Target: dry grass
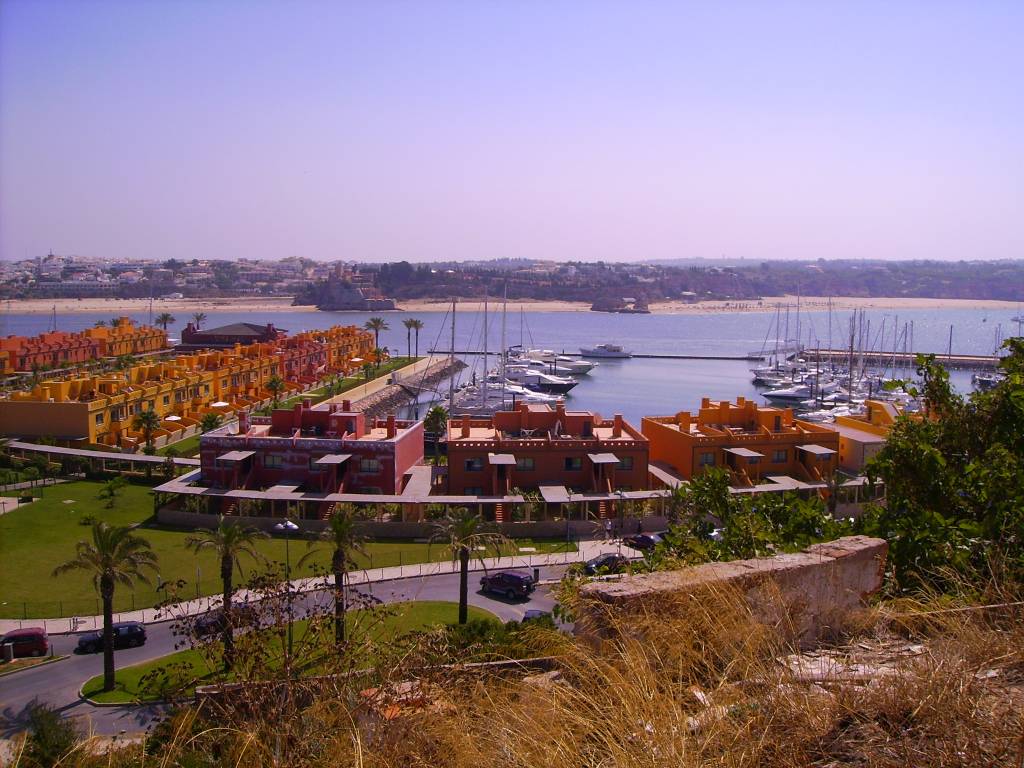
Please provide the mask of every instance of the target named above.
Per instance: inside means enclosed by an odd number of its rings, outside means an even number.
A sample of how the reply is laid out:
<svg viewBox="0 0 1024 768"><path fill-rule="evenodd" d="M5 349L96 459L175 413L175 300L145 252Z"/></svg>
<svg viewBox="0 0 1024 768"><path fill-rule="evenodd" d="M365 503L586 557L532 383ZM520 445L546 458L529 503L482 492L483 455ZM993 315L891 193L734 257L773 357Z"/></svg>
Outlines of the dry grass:
<svg viewBox="0 0 1024 768"><path fill-rule="evenodd" d="M865 613L851 633L821 652L828 658L861 665L855 682L844 682L841 673L818 682L803 681L779 660L799 651L781 639L787 633L759 625L735 595L669 602L627 619L606 616L613 628L600 643L552 641L563 653L564 665L556 675L503 677L411 672L421 659L415 652L396 660L375 684L388 691L388 681L417 679L414 695L395 693L387 721L358 692L368 681L338 683L317 692L313 699L281 706L272 718L228 716L213 727L199 712L187 711L163 727L159 743L91 757L87 746L61 764L79 766L310 766L505 768L580 766L627 768L862 766L1022 766L1024 759L1024 612L1019 608L955 612L930 604L887 606Z"/></svg>

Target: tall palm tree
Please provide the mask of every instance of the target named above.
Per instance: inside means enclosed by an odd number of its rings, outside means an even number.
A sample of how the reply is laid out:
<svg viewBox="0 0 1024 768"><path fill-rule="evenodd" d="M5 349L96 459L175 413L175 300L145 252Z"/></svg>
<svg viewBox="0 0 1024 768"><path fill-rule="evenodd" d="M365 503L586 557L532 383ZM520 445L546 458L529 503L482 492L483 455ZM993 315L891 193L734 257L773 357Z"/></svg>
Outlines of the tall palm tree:
<svg viewBox="0 0 1024 768"><path fill-rule="evenodd" d="M327 543L332 549L331 569L334 579L335 623L335 641L339 651L346 642L345 617L347 609L345 587L348 573L356 564L354 557L355 553L365 554L362 544L364 540L357 532L354 510L348 504L337 508L328 520L327 527L318 534L317 538L309 541L308 545L311 549L298 561L299 568L309 559L318 553L318 549L312 549L319 543Z"/></svg>
<svg viewBox="0 0 1024 768"><path fill-rule="evenodd" d="M236 566L242 575L241 556L246 555L257 561L264 559L256 547L256 541L267 538L267 533L232 522L226 521L222 515L216 529L198 531L186 538L185 545L197 554L204 550L211 549L220 560L220 573L222 581L223 613L223 660L225 672L232 670L234 660L233 626L232 622L233 570Z"/></svg>
<svg viewBox="0 0 1024 768"><path fill-rule="evenodd" d="M411 325L413 329L415 342L414 347L414 356L418 358L418 350L419 332L424 326L424 322L418 319L413 319Z"/></svg>
<svg viewBox="0 0 1024 768"><path fill-rule="evenodd" d="M154 322L165 331L170 324L176 322L176 318L168 312L164 312L157 315Z"/></svg>
<svg viewBox="0 0 1024 768"><path fill-rule="evenodd" d="M374 345L376 349L380 347L379 340L379 332L390 329L387 323L383 318L377 317L371 317L364 325L364 329L372 331L374 333L375 341Z"/></svg>
<svg viewBox="0 0 1024 768"><path fill-rule="evenodd" d="M202 312L197 312L192 315L192 319L196 329L200 328L202 323L204 323L207 318L206 314Z"/></svg>
<svg viewBox="0 0 1024 768"><path fill-rule="evenodd" d="M453 561L458 560L460 568L459 624L466 624L468 617L468 573L470 556L475 554L482 563L485 550L477 548L491 546L500 553L510 542L506 537L497 532L485 530L484 523L478 515L464 507L460 507L433 527L434 531L430 538L431 542L444 542Z"/></svg>
<svg viewBox="0 0 1024 768"><path fill-rule="evenodd" d="M402 322L407 331L407 357L412 357L412 332L414 325L418 321L413 318L406 318Z"/></svg>
<svg viewBox="0 0 1024 768"><path fill-rule="evenodd" d="M273 375L267 380L266 385L267 390L271 392L272 396L272 404L275 409L279 402L281 393L285 390L286 386L284 381L279 375Z"/></svg>
<svg viewBox="0 0 1024 768"><path fill-rule="evenodd" d="M111 526L105 522L96 522L92 528L92 542L81 541L76 545L76 557L57 566L52 572L55 577L74 570L84 570L92 573L94 585L102 599L103 610L104 691L114 690L115 681L113 637L113 601L116 584L132 587L136 579L148 583L142 569L156 570L157 557L146 540L134 534L130 527Z"/></svg>
<svg viewBox="0 0 1024 768"><path fill-rule="evenodd" d="M160 428L161 419L157 413L151 407L136 414L132 421L132 428L142 433L148 450L153 450L153 433Z"/></svg>

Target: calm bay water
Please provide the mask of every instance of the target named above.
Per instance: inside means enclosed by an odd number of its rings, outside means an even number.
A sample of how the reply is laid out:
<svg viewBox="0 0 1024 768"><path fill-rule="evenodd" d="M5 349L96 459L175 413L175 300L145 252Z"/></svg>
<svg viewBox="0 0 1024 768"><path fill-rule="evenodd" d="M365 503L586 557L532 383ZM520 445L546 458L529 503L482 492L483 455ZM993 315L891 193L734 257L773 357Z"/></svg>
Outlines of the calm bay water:
<svg viewBox="0 0 1024 768"><path fill-rule="evenodd" d="M599 343L617 343L637 353L708 355L744 355L772 344L775 334L768 331L775 314L755 313L624 315L583 312L509 312L506 323L505 342L571 352ZM661 360L637 358L620 361L604 361L571 392L569 406L596 410L605 416L618 412L637 422L642 415L664 415L695 408L703 395L715 398L758 397L750 382L750 362L723 360ZM953 326L953 353L992 354L997 324L1006 336L1017 329L1010 310L868 310L870 348L893 349L893 328L912 321L915 350L945 353ZM208 311L206 328L236 322L272 323L291 332L349 324L361 325L376 313L279 311L262 314ZM444 310L414 313L392 312L383 314L391 329L381 334L381 344L395 353L406 353L406 333L401 320L414 316L425 323L420 333L420 353L433 348L447 350L451 342L450 316ZM483 349L483 313L458 312L456 316L456 349ZM34 334L50 329L52 317L5 312L0 315L0 334ZM816 312L801 315L801 336L806 343L809 334L828 345L828 313ZM109 320L116 312L58 314L57 328L70 331L91 327L98 319ZM835 312L832 317L833 347L848 346L850 312ZM488 332L488 349L498 350L501 340L501 308L492 308ZM171 337L179 337L189 315L177 312L178 321L168 328ZM953 371L953 381L962 391L970 387L970 373ZM149 312L129 314L136 322L149 322ZM480 370L480 357L467 357L466 361ZM795 334L795 313L790 316L791 336ZM462 373L462 381L471 376L472 368Z"/></svg>

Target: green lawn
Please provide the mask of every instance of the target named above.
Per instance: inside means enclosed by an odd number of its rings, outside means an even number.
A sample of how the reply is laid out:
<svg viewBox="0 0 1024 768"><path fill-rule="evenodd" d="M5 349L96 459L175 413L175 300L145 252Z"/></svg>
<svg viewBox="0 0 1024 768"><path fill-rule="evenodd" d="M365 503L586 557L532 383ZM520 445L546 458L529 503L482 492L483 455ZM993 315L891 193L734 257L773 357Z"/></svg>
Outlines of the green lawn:
<svg viewBox="0 0 1024 768"><path fill-rule="evenodd" d="M173 664L185 665L175 674L181 679L190 679L189 692L197 685L215 682L219 676L219 669L211 669L207 655L198 650L187 649L141 664L117 670L115 691L102 693L102 675L97 675L85 683L82 690L84 696L100 703L128 703L155 698L152 692L147 691L143 678L154 671ZM379 623L374 623L373 640L380 642L414 631L442 624L454 624L457 620L458 604L453 602L435 601L416 601L389 606L397 613L385 612ZM357 631L362 619L366 618L367 611L352 611L347 616L346 626ZM497 619L492 613L469 605L469 619ZM300 643L308 622L301 621L294 624L295 643Z"/></svg>
<svg viewBox="0 0 1024 768"><path fill-rule="evenodd" d="M200 434L195 434L180 441L166 445L156 451L158 455L166 456L169 450L173 449L178 457L187 458L193 457L199 452L200 444Z"/></svg>
<svg viewBox="0 0 1024 768"><path fill-rule="evenodd" d="M198 556L183 546L189 531L150 526L153 501L146 486L128 485L111 510L95 497L102 486L100 482L78 481L47 488L44 497L0 517L0 618L42 617L98 615L101 611L91 579L85 572L74 572L55 578L50 575L55 566L73 556L76 543L89 537L89 528L79 522L90 514L113 525L140 524L139 533L150 542L159 559L159 577L168 583L184 580L178 595L188 598L220 592L219 570L213 554L207 551ZM360 568L376 568L444 560L449 557L443 545L406 541L388 541L365 543L366 556L358 556ZM293 578L315 575L314 565L319 565L322 573L329 562L329 552L324 548L299 570L296 563L308 550L307 540L275 538L259 542L259 550L269 559L284 563L289 550ZM115 595L115 611L149 607L165 599L165 592L155 590L154 585L138 584L134 591L119 586ZM516 540L515 547L535 547L538 553L566 551L566 541L534 541ZM245 562L246 576L255 563ZM575 543L570 543L568 551L576 551Z"/></svg>

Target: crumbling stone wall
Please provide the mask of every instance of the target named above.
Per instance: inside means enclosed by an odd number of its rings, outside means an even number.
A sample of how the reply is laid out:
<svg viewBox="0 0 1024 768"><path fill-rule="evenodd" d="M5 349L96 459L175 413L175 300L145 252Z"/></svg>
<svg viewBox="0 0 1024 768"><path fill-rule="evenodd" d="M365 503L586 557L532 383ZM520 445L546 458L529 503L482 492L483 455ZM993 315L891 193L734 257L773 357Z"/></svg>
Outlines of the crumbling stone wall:
<svg viewBox="0 0 1024 768"><path fill-rule="evenodd" d="M593 582L582 587L576 632L596 640L611 633L611 615L621 620L631 611L650 611L681 596L697 597L733 592L745 599L754 618L777 629L788 639L809 646L836 633L850 614L864 605L865 599L881 589L888 546L885 540L863 536L852 536L810 546L800 552L765 558L705 564L676 570L629 576L617 580Z"/></svg>

